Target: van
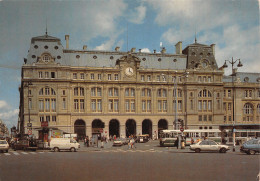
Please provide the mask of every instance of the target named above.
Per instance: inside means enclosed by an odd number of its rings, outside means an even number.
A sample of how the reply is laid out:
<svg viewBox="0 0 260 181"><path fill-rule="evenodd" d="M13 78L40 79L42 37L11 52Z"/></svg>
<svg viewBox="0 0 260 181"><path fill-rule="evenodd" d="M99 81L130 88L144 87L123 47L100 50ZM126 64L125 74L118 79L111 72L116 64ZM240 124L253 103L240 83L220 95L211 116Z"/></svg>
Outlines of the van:
<svg viewBox="0 0 260 181"><path fill-rule="evenodd" d="M71 152L75 152L80 148L80 144L75 140L70 138L53 138L50 140L50 144L49 148L54 151L57 152L59 152L61 150L70 150Z"/></svg>

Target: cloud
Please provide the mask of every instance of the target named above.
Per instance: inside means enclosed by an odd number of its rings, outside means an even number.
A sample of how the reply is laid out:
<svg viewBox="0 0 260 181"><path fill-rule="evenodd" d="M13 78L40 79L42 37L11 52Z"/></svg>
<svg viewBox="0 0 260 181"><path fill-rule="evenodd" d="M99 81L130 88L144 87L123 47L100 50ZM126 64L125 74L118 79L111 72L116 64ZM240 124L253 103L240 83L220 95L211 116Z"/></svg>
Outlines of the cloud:
<svg viewBox="0 0 260 181"><path fill-rule="evenodd" d="M7 103L5 102L7 101L0 100L0 108L1 110L6 109L9 107Z"/></svg>
<svg viewBox="0 0 260 181"><path fill-rule="evenodd" d="M0 119L6 124L8 128L10 128L14 125L17 125L19 110L20 109L12 109L8 104L6 101L0 100Z"/></svg>
<svg viewBox="0 0 260 181"><path fill-rule="evenodd" d="M144 21L144 19L146 15L146 7L143 5L141 5L137 7L134 9L135 10L131 12L128 18L129 18L129 21L136 24L142 24Z"/></svg>

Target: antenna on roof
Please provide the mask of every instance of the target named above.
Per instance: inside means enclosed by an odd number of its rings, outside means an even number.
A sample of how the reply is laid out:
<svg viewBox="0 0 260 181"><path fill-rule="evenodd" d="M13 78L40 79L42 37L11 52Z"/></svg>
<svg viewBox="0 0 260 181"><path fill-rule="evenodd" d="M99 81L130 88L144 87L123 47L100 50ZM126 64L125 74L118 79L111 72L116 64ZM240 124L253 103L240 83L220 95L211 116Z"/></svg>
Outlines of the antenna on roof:
<svg viewBox="0 0 260 181"><path fill-rule="evenodd" d="M45 35L47 36L48 35L47 32L47 17L46 20L46 30Z"/></svg>
<svg viewBox="0 0 260 181"><path fill-rule="evenodd" d="M196 28L195 31L195 43L197 43L196 32Z"/></svg>

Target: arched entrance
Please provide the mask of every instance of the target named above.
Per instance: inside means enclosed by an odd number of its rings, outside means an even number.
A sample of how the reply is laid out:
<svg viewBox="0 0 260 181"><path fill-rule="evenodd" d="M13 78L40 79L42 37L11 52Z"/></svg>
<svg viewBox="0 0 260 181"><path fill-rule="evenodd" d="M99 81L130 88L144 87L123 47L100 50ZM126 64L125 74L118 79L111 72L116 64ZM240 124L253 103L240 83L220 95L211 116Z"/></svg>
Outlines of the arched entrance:
<svg viewBox="0 0 260 181"><path fill-rule="evenodd" d="M85 121L84 121L80 119L78 120L76 120L74 124L74 133L78 134L77 135L77 137L79 140L83 140L85 138L86 134L86 126Z"/></svg>
<svg viewBox="0 0 260 181"><path fill-rule="evenodd" d="M168 128L168 124L167 120L163 119L161 119L160 121L159 119L158 126L158 132L159 134L161 130L169 129ZM160 134L158 135L159 137L160 139Z"/></svg>
<svg viewBox="0 0 260 181"><path fill-rule="evenodd" d="M92 137L94 135L98 135L99 140L101 138L101 134L103 131L104 126L104 122L103 122L99 119L95 119L94 121L93 119L92 126Z"/></svg>
<svg viewBox="0 0 260 181"><path fill-rule="evenodd" d="M117 138L118 137L120 136L119 126L120 127L119 121L115 119L114 119L110 121L109 124L109 136L111 136L113 137L115 134Z"/></svg>
<svg viewBox="0 0 260 181"><path fill-rule="evenodd" d="M127 120L125 125L126 127L126 137L130 137L128 136L133 135L135 136L136 134L136 124L135 120L131 119L130 119L128 120Z"/></svg>
<svg viewBox="0 0 260 181"><path fill-rule="evenodd" d="M142 134L149 134L149 137L152 138L152 124L151 120L147 119L145 119L142 123Z"/></svg>

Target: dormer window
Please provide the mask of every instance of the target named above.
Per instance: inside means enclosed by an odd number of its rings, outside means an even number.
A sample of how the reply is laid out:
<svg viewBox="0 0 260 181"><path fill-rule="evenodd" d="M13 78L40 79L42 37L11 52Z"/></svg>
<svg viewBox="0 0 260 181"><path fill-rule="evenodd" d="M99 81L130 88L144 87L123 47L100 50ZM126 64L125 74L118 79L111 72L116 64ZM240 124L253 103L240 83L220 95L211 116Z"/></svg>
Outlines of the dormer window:
<svg viewBox="0 0 260 181"><path fill-rule="evenodd" d="M49 62L51 59L52 58L48 55L43 55L43 57L42 58L44 62Z"/></svg>

